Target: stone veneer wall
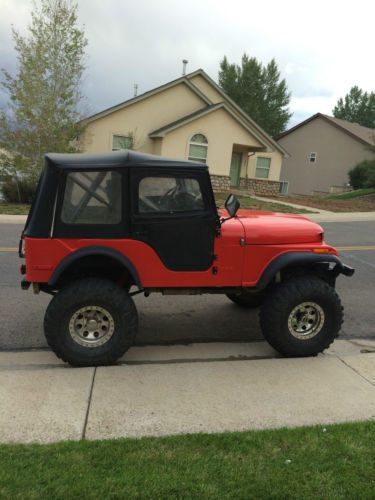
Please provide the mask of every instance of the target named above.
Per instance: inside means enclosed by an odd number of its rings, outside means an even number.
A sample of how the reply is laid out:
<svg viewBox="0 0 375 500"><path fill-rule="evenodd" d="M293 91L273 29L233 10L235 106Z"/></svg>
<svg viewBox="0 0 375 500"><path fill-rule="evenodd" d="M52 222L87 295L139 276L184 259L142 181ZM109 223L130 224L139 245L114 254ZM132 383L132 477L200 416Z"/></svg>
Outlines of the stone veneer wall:
<svg viewBox="0 0 375 500"><path fill-rule="evenodd" d="M248 190L251 194L260 195L271 196L275 196L279 195L280 187L280 182L266 179L252 178L240 178L240 188Z"/></svg>
<svg viewBox="0 0 375 500"><path fill-rule="evenodd" d="M211 181L213 189L214 192L229 191L230 189L230 177L228 176L224 176L214 175L210 174Z"/></svg>

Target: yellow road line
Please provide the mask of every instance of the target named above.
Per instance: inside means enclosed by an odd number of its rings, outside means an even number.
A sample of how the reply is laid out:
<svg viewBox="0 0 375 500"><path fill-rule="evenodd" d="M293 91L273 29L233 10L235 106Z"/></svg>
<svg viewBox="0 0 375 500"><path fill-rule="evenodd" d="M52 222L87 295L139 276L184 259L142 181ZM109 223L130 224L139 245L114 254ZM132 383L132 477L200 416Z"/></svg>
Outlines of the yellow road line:
<svg viewBox="0 0 375 500"><path fill-rule="evenodd" d="M17 252L18 250L18 248L16 247L0 247L0 252Z"/></svg>
<svg viewBox="0 0 375 500"><path fill-rule="evenodd" d="M337 250L342 251L354 251L358 250L362 251L371 250L375 250L375 245L369 245L367 246L339 246L335 247Z"/></svg>

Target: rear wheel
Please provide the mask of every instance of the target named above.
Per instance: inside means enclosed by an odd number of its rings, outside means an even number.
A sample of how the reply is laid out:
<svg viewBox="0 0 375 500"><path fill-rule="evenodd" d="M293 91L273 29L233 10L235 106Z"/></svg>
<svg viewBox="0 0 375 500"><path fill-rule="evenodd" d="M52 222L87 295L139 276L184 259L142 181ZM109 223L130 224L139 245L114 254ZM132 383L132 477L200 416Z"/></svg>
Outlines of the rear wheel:
<svg viewBox="0 0 375 500"><path fill-rule="evenodd" d="M261 293L243 293L238 294L232 293L226 295L230 300L239 306L245 308L255 308L259 307L262 303L264 299L264 295Z"/></svg>
<svg viewBox="0 0 375 500"><path fill-rule="evenodd" d="M266 298L260 312L260 320L262 332L267 341L278 351L282 354L291 357L314 356L326 349L338 335L343 321L343 309L339 298L333 287L322 280L313 276L294 278L287 282L277 285Z"/></svg>
<svg viewBox="0 0 375 500"><path fill-rule="evenodd" d="M61 290L51 301L46 311L44 323L45 335L48 343L58 357L74 366L93 366L111 364L124 354L134 341L138 324L137 312L133 301L126 291L110 281L96 278L87 278L72 283Z"/></svg>

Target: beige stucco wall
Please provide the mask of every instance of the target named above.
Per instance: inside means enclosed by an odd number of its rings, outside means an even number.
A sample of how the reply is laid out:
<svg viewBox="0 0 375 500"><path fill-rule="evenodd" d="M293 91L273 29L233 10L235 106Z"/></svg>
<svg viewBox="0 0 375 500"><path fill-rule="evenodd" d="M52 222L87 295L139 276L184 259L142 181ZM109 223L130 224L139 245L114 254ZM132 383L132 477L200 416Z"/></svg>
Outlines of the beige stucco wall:
<svg viewBox="0 0 375 500"><path fill-rule="evenodd" d="M160 154L157 143L147 136L150 132L184 116L194 112L206 106L205 102L183 83L164 91L100 118L89 124L82 139L84 151L91 152L110 151L112 147L112 135L125 135L132 131L135 136L135 149L148 153Z"/></svg>
<svg viewBox="0 0 375 500"><path fill-rule="evenodd" d="M207 164L209 165L210 173L217 175L229 175L231 157L234 143L245 145L250 148L253 147L259 147L260 143L245 129L234 120L228 112L223 109L219 109L204 116L175 130L164 137L162 147L162 155L174 158L188 158L189 142L192 136L197 133L202 133L207 137L208 143L208 147Z"/></svg>
<svg viewBox="0 0 375 500"><path fill-rule="evenodd" d="M280 176L280 180L289 181L289 194L310 194L314 191L329 192L332 186L345 186L348 180L347 172L360 161L373 158L373 154L362 144L320 118L317 118L277 141L290 153L290 158L283 160ZM309 156L311 152L317 152L317 159L315 163L309 163Z"/></svg>
<svg viewBox="0 0 375 500"><path fill-rule="evenodd" d="M189 81L195 85L199 90L211 100L213 104L220 103L218 102L223 102L225 100L221 94L208 82L200 75L196 75L195 77L189 79Z"/></svg>
<svg viewBox="0 0 375 500"><path fill-rule="evenodd" d="M126 107L90 122L81 140L86 152L111 151L113 135L126 135L130 132L134 132L135 140L134 149L145 152L178 159L188 159L189 141L194 134L201 133L208 138L208 154L207 163L212 174L229 176L231 159L233 149L243 153L242 160L241 177L250 177L255 176L256 156L247 157L250 149L262 147L258 140L241 125L224 109L214 111L183 126L168 134L163 138L149 139L149 133L172 122L203 108L208 105L186 85L181 83ZM214 102L221 102L223 98L205 79L198 75L190 80ZM271 157L270 180L279 180L281 157L281 153L275 151L271 153L264 153L264 156Z"/></svg>
<svg viewBox="0 0 375 500"><path fill-rule="evenodd" d="M248 162L248 177L255 177L256 167L256 163L257 157L265 157L271 159L269 175L268 180L274 180L278 181L280 179L280 175L283 156L279 151L275 151L271 153L257 153L249 157Z"/></svg>

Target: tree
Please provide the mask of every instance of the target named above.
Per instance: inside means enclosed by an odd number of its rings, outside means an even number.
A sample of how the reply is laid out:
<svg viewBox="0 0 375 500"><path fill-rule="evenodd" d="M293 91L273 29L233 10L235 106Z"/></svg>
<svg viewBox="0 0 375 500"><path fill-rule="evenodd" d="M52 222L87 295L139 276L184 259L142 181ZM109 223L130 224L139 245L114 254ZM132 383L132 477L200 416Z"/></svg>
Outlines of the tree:
<svg viewBox="0 0 375 500"><path fill-rule="evenodd" d="M241 66L228 62L226 55L220 63L219 80L219 84L224 91L257 123L271 136L276 136L284 131L291 116L288 107L290 100L290 96L285 79L280 80L280 73L274 58L265 67L253 57L244 54L242 58Z"/></svg>
<svg viewBox="0 0 375 500"><path fill-rule="evenodd" d="M364 91L357 86L353 86L350 90L348 94L346 94L344 98L339 98L336 105L333 110L334 117L357 123L363 126L375 129L375 92L371 92L369 93Z"/></svg>
<svg viewBox="0 0 375 500"><path fill-rule="evenodd" d="M79 145L76 139L83 130L80 120L81 116L79 109L82 98L80 87L81 80L84 69L83 57L87 42L83 31L77 25L77 5L69 0L42 0L39 6L34 5L27 37L23 36L13 28L12 33L18 60L17 74L13 77L3 68L4 80L1 85L9 95L8 107L0 113L0 149L2 158L1 165L3 175L14 175L18 173L35 183L41 171L44 154L49 151L58 152L69 152L77 149Z"/></svg>

